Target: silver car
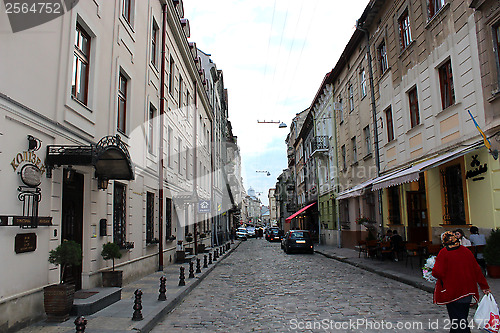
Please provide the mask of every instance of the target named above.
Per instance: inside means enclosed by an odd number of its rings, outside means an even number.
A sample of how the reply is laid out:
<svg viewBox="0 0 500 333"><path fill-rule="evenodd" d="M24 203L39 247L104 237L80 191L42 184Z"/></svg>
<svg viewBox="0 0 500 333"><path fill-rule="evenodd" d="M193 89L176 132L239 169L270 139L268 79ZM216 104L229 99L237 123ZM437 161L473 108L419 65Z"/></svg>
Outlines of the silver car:
<svg viewBox="0 0 500 333"><path fill-rule="evenodd" d="M247 240L248 235L247 230L246 228L242 227L241 227L237 229L236 234L236 239L238 239Z"/></svg>

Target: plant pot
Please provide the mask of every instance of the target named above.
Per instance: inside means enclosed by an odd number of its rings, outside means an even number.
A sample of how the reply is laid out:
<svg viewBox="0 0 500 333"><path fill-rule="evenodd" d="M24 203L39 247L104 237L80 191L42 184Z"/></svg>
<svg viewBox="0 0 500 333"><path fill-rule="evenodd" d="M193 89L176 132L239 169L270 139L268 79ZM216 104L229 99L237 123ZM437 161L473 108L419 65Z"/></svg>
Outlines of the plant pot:
<svg viewBox="0 0 500 333"><path fill-rule="evenodd" d="M500 278L500 265L487 265L487 269L488 277L495 278Z"/></svg>
<svg viewBox="0 0 500 333"><path fill-rule="evenodd" d="M47 321L52 322L61 322L65 321L69 318L69 314L72 309L75 291L75 285L71 284L58 284L56 285L52 285L44 288L44 308L47 315Z"/></svg>
<svg viewBox="0 0 500 333"><path fill-rule="evenodd" d="M123 273L123 271L104 271L106 272L102 272L102 275L103 287L122 287Z"/></svg>

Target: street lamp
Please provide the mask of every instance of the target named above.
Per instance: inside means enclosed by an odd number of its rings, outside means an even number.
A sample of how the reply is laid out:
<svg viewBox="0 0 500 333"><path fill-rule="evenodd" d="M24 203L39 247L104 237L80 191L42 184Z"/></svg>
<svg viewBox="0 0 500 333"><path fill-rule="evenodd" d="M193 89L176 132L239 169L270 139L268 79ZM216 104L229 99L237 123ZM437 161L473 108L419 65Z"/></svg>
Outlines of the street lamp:
<svg viewBox="0 0 500 333"><path fill-rule="evenodd" d="M268 171L262 171L258 170L255 172L260 173L266 173L267 176L270 176L272 174Z"/></svg>
<svg viewBox="0 0 500 333"><path fill-rule="evenodd" d="M279 124L278 128L285 128L288 126L285 123L278 120L279 121L271 121L273 120L269 121L261 121L257 120L258 123L275 124Z"/></svg>

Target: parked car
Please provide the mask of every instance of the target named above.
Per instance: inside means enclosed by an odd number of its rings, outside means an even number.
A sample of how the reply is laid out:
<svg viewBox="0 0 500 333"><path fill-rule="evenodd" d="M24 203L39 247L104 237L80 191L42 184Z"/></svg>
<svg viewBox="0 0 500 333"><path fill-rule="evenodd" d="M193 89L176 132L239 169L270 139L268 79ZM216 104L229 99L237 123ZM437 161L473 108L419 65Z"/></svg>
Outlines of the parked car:
<svg viewBox="0 0 500 333"><path fill-rule="evenodd" d="M249 237L255 238L256 236L256 231L255 227L251 226L247 226L246 229L247 233L247 237L248 237L251 238Z"/></svg>
<svg viewBox="0 0 500 333"><path fill-rule="evenodd" d="M276 241L280 241L281 239L282 233L280 229L278 228L273 228L275 227L267 229L266 240L270 241L271 242Z"/></svg>
<svg viewBox="0 0 500 333"><path fill-rule="evenodd" d="M301 252L305 252L313 254L314 252L314 245L311 237L309 231L305 230L292 230L287 233L282 242L282 247L286 253L291 253L292 251Z"/></svg>
<svg viewBox="0 0 500 333"><path fill-rule="evenodd" d="M245 227L241 227L237 229L236 234L236 239L247 240L247 229Z"/></svg>

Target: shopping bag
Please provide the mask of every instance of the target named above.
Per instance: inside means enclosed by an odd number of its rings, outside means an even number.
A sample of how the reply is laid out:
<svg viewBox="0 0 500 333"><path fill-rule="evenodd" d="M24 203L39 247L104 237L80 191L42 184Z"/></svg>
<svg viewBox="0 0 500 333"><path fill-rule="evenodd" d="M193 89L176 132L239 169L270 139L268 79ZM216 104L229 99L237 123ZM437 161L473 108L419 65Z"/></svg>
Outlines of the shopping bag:
<svg viewBox="0 0 500 333"><path fill-rule="evenodd" d="M479 304L474 317L474 321L479 329L492 333L498 333L500 328L500 319L499 310L496 302L492 294L490 292L488 295L484 295Z"/></svg>

